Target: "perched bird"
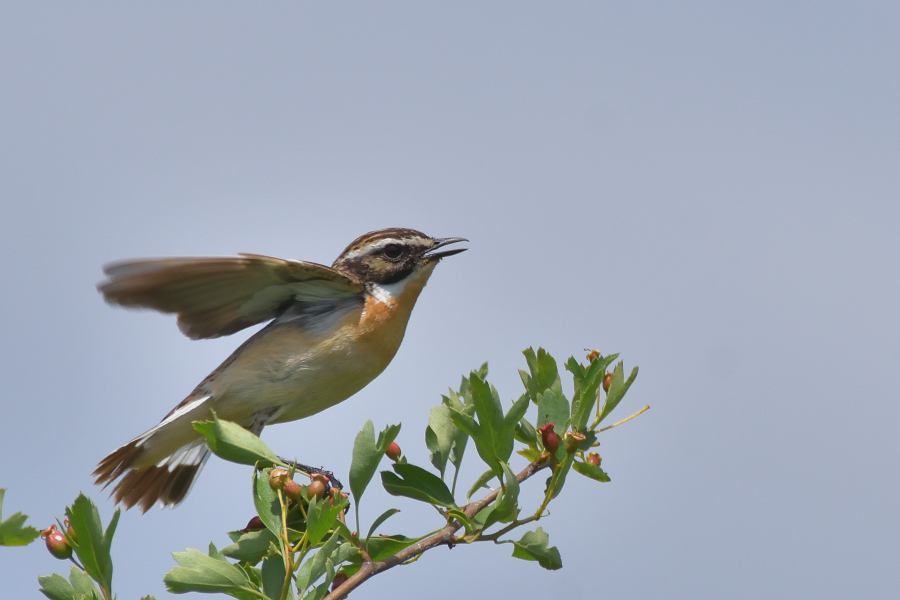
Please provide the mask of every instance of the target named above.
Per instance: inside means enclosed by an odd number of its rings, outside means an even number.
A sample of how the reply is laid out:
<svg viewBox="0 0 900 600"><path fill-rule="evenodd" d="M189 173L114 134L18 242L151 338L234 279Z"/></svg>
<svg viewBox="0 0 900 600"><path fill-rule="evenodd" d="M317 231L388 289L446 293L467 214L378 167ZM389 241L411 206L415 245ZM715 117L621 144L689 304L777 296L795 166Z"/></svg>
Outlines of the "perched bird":
<svg viewBox="0 0 900 600"><path fill-rule="evenodd" d="M213 410L219 418L239 423L258 435L265 425L302 419L344 401L367 385L387 367L401 344L413 306L440 259L462 252L467 248L442 249L447 245L468 240L461 238L433 238L415 230L394 228L367 233L349 244L330 268L316 263L248 254L231 257L149 259L115 263L104 268L108 279L97 286L108 303L131 307L145 307L177 315L178 328L191 339L220 337L271 319L269 324L246 341L155 426L102 459L95 471L96 483L106 486L117 480L112 496L128 508L138 504L145 513L156 503L175 506L185 498L210 453L204 439L192 428L193 421L208 420Z"/></svg>

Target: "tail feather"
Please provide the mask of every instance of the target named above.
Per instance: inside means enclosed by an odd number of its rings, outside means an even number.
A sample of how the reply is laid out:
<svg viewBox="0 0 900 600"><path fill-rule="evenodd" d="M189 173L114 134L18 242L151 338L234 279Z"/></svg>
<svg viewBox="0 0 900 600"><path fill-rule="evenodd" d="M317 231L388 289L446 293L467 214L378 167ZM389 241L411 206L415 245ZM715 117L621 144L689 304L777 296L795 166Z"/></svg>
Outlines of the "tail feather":
<svg viewBox="0 0 900 600"><path fill-rule="evenodd" d="M141 437L118 449L101 461L94 473L96 484L106 487L118 479L111 494L117 503L122 503L127 509L139 504L142 512L146 512L157 502L164 506L175 506L184 500L209 456L210 452L203 438L194 440L184 445L169 456L154 465L143 467L135 467L142 454Z"/></svg>

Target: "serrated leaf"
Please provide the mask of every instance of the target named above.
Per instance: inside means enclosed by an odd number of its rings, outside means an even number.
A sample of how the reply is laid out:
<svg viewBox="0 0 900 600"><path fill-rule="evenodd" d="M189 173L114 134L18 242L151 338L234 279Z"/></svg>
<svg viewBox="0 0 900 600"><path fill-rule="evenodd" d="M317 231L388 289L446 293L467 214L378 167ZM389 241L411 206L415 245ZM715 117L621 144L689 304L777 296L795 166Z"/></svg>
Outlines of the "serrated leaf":
<svg viewBox="0 0 900 600"><path fill-rule="evenodd" d="M102 525L97 508L84 494L80 494L71 506L65 510L71 526L77 536L77 543L73 545L73 550L87 573L105 589L111 593L111 584L113 572L113 567L110 555L110 548L114 532L120 515L120 511L115 511L105 534L102 529Z"/></svg>
<svg viewBox="0 0 900 600"><path fill-rule="evenodd" d="M573 465L574 470L589 478L602 482L607 482L611 481L608 475L598 466L584 462L574 462Z"/></svg>
<svg viewBox="0 0 900 600"><path fill-rule="evenodd" d="M395 472L384 471L381 473L383 486L391 495L402 496L446 507L457 507L453 497L443 480L423 468L410 464L397 463L392 466Z"/></svg>
<svg viewBox="0 0 900 600"><path fill-rule="evenodd" d="M573 375L575 391L573 395L571 406L571 424L573 430L578 431L584 430L593 411L593 407L598 400L600 386L606 373L606 368L619 354L615 354L604 357L599 357L593 361L585 368L571 357L565 366Z"/></svg>
<svg viewBox="0 0 900 600"><path fill-rule="evenodd" d="M259 437L236 423L219 419L213 414L213 420L193 423L194 430L204 436L211 451L223 459L240 464L253 465L264 467L282 463L278 458Z"/></svg>
<svg viewBox="0 0 900 600"><path fill-rule="evenodd" d="M513 542L514 546L512 556L520 559L536 561L545 569L554 570L562 568L562 564L561 557L557 548L548 546L549 542L549 538L542 528L538 527L535 531L525 533L519 541Z"/></svg>
<svg viewBox="0 0 900 600"><path fill-rule="evenodd" d="M45 596L51 600L77 600L72 584L59 574L53 574L48 576L39 576L38 579L40 586L40 592Z"/></svg>
<svg viewBox="0 0 900 600"><path fill-rule="evenodd" d="M336 519L346 505L346 501L337 501L329 502L330 498L324 498L319 500L312 499L307 509L307 532L311 546L315 546L323 539L330 529L336 525Z"/></svg>
<svg viewBox="0 0 900 600"><path fill-rule="evenodd" d="M268 528L265 529L248 531L240 535L234 543L222 548L221 553L227 557L252 564L256 564L269 554L271 544L277 544L279 540Z"/></svg>
<svg viewBox="0 0 900 600"><path fill-rule="evenodd" d="M69 579L72 585L76 598L87 598L100 597L99 591L96 588L93 580L84 571L73 565L70 570L70 574Z"/></svg>
<svg viewBox="0 0 900 600"><path fill-rule="evenodd" d="M616 366L613 372L607 397L600 415L600 422L614 410L634 381L638 373L638 367L634 367L627 380L624 379L623 368L623 363L619 362Z"/></svg>
<svg viewBox="0 0 900 600"><path fill-rule="evenodd" d="M246 574L242 569L228 562L202 553L195 549L189 549L184 552L173 553L173 557L179 565L171 570L165 575L164 580L167 590L174 593L197 592L216 592L234 595L241 593L253 593L258 592L250 583Z"/></svg>
<svg viewBox="0 0 900 600"><path fill-rule="evenodd" d="M536 421L538 428L550 423L555 423L554 431L560 434L565 432L569 421L569 404L567 399L563 395L552 390L548 390L538 394L538 417Z"/></svg>
<svg viewBox="0 0 900 600"><path fill-rule="evenodd" d="M523 352L530 372L519 371L522 380L528 395L533 402L537 402L539 393L549 390L561 394L562 390L558 369L555 359L541 347L536 353L531 347Z"/></svg>
<svg viewBox="0 0 900 600"><path fill-rule="evenodd" d="M383 524L388 519L392 516L400 512L400 510L395 508L391 508L383 512L379 517L375 519L368 532L365 539L369 539L379 526Z"/></svg>

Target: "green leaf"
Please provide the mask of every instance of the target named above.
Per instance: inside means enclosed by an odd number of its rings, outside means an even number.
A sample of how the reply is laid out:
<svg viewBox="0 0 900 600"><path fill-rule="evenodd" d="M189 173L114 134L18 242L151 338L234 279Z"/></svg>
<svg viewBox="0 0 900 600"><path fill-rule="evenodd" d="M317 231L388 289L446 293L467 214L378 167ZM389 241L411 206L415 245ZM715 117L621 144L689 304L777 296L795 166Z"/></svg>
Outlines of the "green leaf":
<svg viewBox="0 0 900 600"><path fill-rule="evenodd" d="M391 495L402 496L446 507L457 507L452 494L442 479L422 468L411 464L396 463L392 466L396 474L385 470L381 472L383 486Z"/></svg>
<svg viewBox="0 0 900 600"><path fill-rule="evenodd" d="M536 403L540 393L548 390L562 394L562 389L557 365L555 359L541 347L536 354L532 348L528 348L523 352L529 369L528 373L521 370L519 372L529 398Z"/></svg>
<svg viewBox="0 0 900 600"><path fill-rule="evenodd" d="M269 554L271 544L277 544L279 540L268 528L264 529L249 531L242 533L234 543L222 548L221 553L227 557L252 564L256 564Z"/></svg>
<svg viewBox="0 0 900 600"><path fill-rule="evenodd" d="M368 532L365 539L371 538L376 529L392 516L400 512L400 510L395 508L391 508L382 513L379 517L375 519Z"/></svg>
<svg viewBox="0 0 900 600"><path fill-rule="evenodd" d="M101 597L99 592L96 588L94 582L89 575L77 567L73 565L70 570L70 579L76 598L86 598Z"/></svg>
<svg viewBox="0 0 900 600"><path fill-rule="evenodd" d="M396 437L400 430L400 424L386 427L380 434L376 444L373 421L368 420L354 441L353 455L350 470L350 486L357 508L362 495L374 475L386 449Z"/></svg>
<svg viewBox="0 0 900 600"><path fill-rule="evenodd" d="M536 561L545 569L554 570L562 568L562 561L557 547L548 547L549 539L547 535L540 526L534 531L528 532L518 541L513 543L515 547L513 551L512 556L520 559Z"/></svg>
<svg viewBox="0 0 900 600"><path fill-rule="evenodd" d="M254 504L258 515L265 526L277 539L281 539L283 524L281 505L277 492L269 484L269 468L262 471L253 470Z"/></svg>
<svg viewBox="0 0 900 600"><path fill-rule="evenodd" d="M496 477L496 475L492 469L483 473L473 484L469 490L467 494L466 501L468 502L471 497L480 489L486 487L487 482Z"/></svg>
<svg viewBox="0 0 900 600"><path fill-rule="evenodd" d="M260 467L271 466L277 464L282 464L276 455L254 434L237 424L232 422L218 419L214 414L214 420L193 423L194 429L204 436L211 451L223 459L240 464L254 465L258 463Z"/></svg>
<svg viewBox="0 0 900 600"><path fill-rule="evenodd" d="M51 600L77 600L72 584L59 574L53 574L48 576L39 576L38 579L40 586L40 591L45 596Z"/></svg>
<svg viewBox="0 0 900 600"><path fill-rule="evenodd" d="M251 584L246 573L240 568L222 559L206 555L195 549L188 549L184 552L173 554L174 559L180 566L175 567L165 575L164 582L168 591L175 593L198 592L215 592L228 594L241 598L257 597L260 595L256 587Z"/></svg>
<svg viewBox="0 0 900 600"><path fill-rule="evenodd" d="M537 434L534 426L523 416L519 421L519 422L516 426L514 434L515 439L530 446L535 446L537 443Z"/></svg>
<svg viewBox="0 0 900 600"><path fill-rule="evenodd" d="M302 592L315 583L326 571L330 562L330 557L337 547L340 539L339 533L335 531L325 544L310 558L304 561L297 574L297 586L303 596Z"/></svg>
<svg viewBox="0 0 900 600"><path fill-rule="evenodd" d="M517 517L519 510L518 506L519 484L515 475L506 462L502 462L501 465L503 469L504 475L503 481L505 485L502 493L493 505L494 509L487 518L483 524L483 528L487 528L494 523L501 522L510 523Z"/></svg>
<svg viewBox="0 0 900 600"><path fill-rule="evenodd" d="M346 505L346 501L339 501L329 502L330 498L325 498L318 500L312 499L307 510L307 516L308 520L307 529L311 547L317 545L336 524L335 521Z"/></svg>
<svg viewBox="0 0 900 600"><path fill-rule="evenodd" d="M103 588L111 593L111 584L113 572L113 567L110 552L111 543L121 511L116 510L104 535L97 507L83 494L79 494L72 506L65 510L70 523L76 535L77 543L73 545L73 550L88 574Z"/></svg>
<svg viewBox="0 0 900 600"><path fill-rule="evenodd" d="M23 525L28 517L20 512L15 513L6 520L2 520L2 505L5 492L5 488L0 488L0 546L19 546L26 545L34 541L40 534L39 530L33 527Z"/></svg>
<svg viewBox="0 0 900 600"><path fill-rule="evenodd" d="M451 418L449 406L443 403L432 408L430 413L428 426L425 435L426 445L430 452L430 460L443 478L448 460L458 431Z"/></svg>
<svg viewBox="0 0 900 600"><path fill-rule="evenodd" d="M589 478L602 482L607 482L611 481L608 475L598 466L584 462L574 462L573 467L576 471Z"/></svg>
<svg viewBox="0 0 900 600"><path fill-rule="evenodd" d="M634 367L630 375L627 380L624 379L623 368L623 363L619 362L616 366L612 374L610 385L606 400L600 415L600 422L616 408L635 379L638 373L638 367Z"/></svg>
<svg viewBox="0 0 900 600"><path fill-rule="evenodd" d="M573 395L571 413L571 421L572 429L576 431L583 431L588 423L594 406L598 399L599 390L606 372L606 368L619 354L615 354L604 357L598 357L585 368L571 357L565 366L573 375L575 391Z"/></svg>
<svg viewBox="0 0 900 600"><path fill-rule="evenodd" d="M554 423L554 430L560 435L565 432L569 421L569 404L566 398L560 393L550 390L538 393L538 411L537 426L541 427L549 423Z"/></svg>
<svg viewBox="0 0 900 600"><path fill-rule="evenodd" d="M280 555L267 557L263 562L261 569L262 588L264 593L268 598L277 600L281 598L281 594L284 584L286 572L284 558ZM288 598L293 597L293 595L289 585Z"/></svg>

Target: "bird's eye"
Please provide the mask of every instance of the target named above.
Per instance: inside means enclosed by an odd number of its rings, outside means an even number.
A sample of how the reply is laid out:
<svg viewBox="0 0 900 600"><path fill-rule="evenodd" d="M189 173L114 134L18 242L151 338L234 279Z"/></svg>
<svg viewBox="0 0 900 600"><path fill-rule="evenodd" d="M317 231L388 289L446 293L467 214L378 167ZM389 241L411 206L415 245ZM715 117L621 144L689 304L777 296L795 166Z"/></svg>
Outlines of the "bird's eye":
<svg viewBox="0 0 900 600"><path fill-rule="evenodd" d="M388 244L383 248L382 253L384 257L390 260L395 260L400 258L403 252L403 248L397 244Z"/></svg>

